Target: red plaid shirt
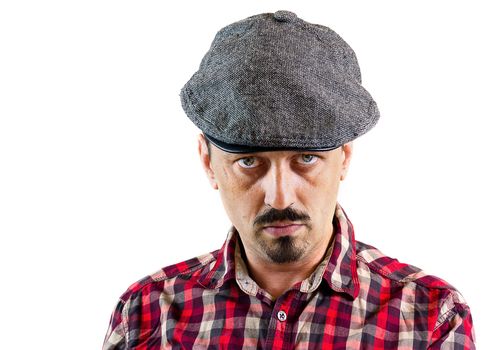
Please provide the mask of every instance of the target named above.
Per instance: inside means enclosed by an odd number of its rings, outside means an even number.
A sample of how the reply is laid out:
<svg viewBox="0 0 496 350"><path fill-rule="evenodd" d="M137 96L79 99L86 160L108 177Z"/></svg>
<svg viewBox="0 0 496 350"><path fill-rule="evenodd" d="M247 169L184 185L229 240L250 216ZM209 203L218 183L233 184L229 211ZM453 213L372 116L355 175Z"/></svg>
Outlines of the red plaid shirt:
<svg viewBox="0 0 496 350"><path fill-rule="evenodd" d="M355 241L353 227L341 207L337 205L334 221L334 238L325 258L309 278L296 284L275 300L251 279L241 256L237 231L232 228L224 245L220 250L162 269L132 285L121 297L112 315L103 349L139 349L143 350L162 349L474 349L474 337L470 310L460 293L441 279L426 274L417 268L387 257L371 246Z"/></svg>

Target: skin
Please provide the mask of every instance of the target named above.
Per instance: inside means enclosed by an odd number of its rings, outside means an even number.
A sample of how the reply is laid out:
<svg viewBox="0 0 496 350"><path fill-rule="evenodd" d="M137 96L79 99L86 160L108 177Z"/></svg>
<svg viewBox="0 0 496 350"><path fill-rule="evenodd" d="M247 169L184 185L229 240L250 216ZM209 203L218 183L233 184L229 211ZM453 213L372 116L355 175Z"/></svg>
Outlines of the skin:
<svg viewBox="0 0 496 350"><path fill-rule="evenodd" d="M211 144L208 149L205 137L201 133L198 138L198 150L202 164L212 188L219 191L227 215L238 232L244 248L244 252L250 276L275 299L281 295L292 286L308 277L322 260L331 240L333 233L332 219L334 215L340 181L345 179L351 159L353 147L351 142L334 150L321 152L287 151L280 151L239 154L228 153ZM286 226L291 224L301 225L292 234L274 235L268 226Z"/></svg>

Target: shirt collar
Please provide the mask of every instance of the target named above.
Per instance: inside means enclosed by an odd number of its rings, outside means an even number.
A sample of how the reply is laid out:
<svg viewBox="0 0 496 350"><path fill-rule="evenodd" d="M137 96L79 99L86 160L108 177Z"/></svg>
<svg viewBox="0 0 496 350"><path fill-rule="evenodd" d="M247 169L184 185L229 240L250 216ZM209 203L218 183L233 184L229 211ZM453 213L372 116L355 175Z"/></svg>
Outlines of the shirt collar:
<svg viewBox="0 0 496 350"><path fill-rule="evenodd" d="M333 239L333 243L328 262L323 274L323 278L333 290L340 292L344 292L350 295L353 299L357 297L359 292L359 283L357 271L356 245L353 226L342 207L337 203L333 223L334 230Z"/></svg>
<svg viewBox="0 0 496 350"><path fill-rule="evenodd" d="M311 275L300 284L300 291L308 293L317 289L324 280L333 291L347 293L354 299L358 295L359 289L356 261L356 251L353 227L346 214L340 205L336 204L335 214L333 218L333 239L324 258ZM201 273L198 282L208 288L219 288L228 281L236 279L238 284L247 294L256 295L258 288L248 274L248 270L242 256L240 247L241 241L235 228L231 226L224 244L217 254L216 259L206 266Z"/></svg>

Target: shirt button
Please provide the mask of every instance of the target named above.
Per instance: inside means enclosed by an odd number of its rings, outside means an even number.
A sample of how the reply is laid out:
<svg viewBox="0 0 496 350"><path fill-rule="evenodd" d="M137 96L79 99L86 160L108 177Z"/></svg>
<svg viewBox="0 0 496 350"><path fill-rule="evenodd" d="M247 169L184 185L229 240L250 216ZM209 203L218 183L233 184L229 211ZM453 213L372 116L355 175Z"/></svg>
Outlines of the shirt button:
<svg viewBox="0 0 496 350"><path fill-rule="evenodd" d="M277 314L277 316L280 322L281 321L285 321L287 318L287 316L285 312L283 311L279 311Z"/></svg>

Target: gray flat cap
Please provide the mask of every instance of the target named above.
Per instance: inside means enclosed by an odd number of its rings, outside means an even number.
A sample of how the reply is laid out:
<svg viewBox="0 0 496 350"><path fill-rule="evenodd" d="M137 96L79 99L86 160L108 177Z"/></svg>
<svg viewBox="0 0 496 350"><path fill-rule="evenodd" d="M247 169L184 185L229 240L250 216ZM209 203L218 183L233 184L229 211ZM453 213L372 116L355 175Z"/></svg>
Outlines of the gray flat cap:
<svg viewBox="0 0 496 350"><path fill-rule="evenodd" d="M368 92L362 87L360 70L354 51L338 34L326 27L306 22L288 10L252 16L224 27L216 35L198 70L184 86L180 94L183 109L196 126L202 130L209 140L225 151L239 153L284 149L321 150L332 150L352 140L368 131L377 123L379 116L377 105Z"/></svg>

